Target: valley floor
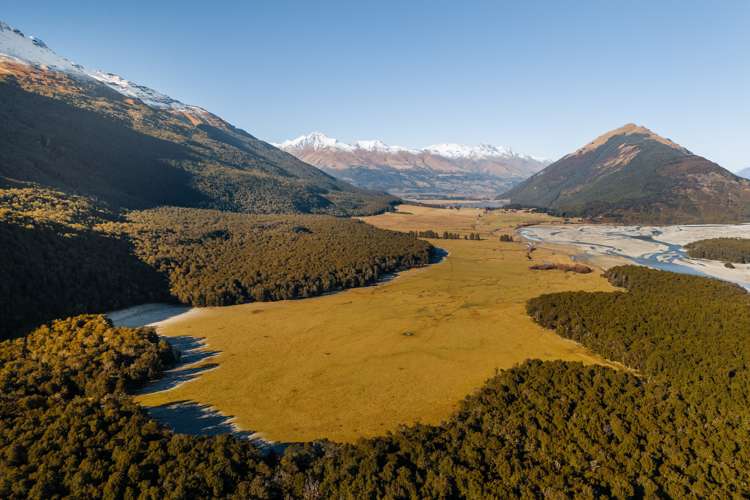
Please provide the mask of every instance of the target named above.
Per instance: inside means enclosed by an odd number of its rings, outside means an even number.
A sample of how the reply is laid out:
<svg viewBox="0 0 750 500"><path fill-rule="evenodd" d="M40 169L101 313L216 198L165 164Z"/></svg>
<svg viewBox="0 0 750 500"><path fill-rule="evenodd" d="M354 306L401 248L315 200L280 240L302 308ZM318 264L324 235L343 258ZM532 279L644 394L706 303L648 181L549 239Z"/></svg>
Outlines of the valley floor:
<svg viewBox="0 0 750 500"><path fill-rule="evenodd" d="M547 215L473 209L450 210L403 205L398 212L363 219L384 229L480 232L484 241L436 240L432 242L450 253L442 263L404 272L396 279L381 284L308 299L195 310L162 323L157 330L163 335L205 342L205 348L218 355L194 364L195 379L189 376L170 390L137 396L139 402L149 407L178 403L219 412L240 428L272 441L291 442L323 438L344 442L381 434L402 424L439 422L450 416L462 399L482 385L498 369L509 368L529 358L571 360L607 364L604 359L534 323L525 311L526 300L544 293L571 290L613 290L610 284L597 273L584 275L554 271L530 271L524 243L499 243L498 234L511 232L517 225L553 221ZM570 262L563 252L541 249L533 253L534 262Z"/></svg>

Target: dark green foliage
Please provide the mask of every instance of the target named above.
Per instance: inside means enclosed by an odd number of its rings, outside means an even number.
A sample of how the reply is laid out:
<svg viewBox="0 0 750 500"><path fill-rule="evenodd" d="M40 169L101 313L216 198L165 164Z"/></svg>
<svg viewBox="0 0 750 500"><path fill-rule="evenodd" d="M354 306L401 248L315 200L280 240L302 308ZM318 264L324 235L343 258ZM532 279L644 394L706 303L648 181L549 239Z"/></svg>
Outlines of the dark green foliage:
<svg viewBox="0 0 750 500"><path fill-rule="evenodd" d="M688 255L693 258L725 261L728 263L740 263L745 264L750 263L750 239L738 238L715 238L697 241L685 245Z"/></svg>
<svg viewBox="0 0 750 500"><path fill-rule="evenodd" d="M308 297L336 290L373 283L385 274L429 263L432 246L403 233L378 229L360 221L322 216L254 216L193 209L163 208L133 213L129 217L129 223L120 227L135 241L137 256L169 277L171 293L182 302L199 306L229 305L252 301L281 300Z"/></svg>
<svg viewBox="0 0 750 500"><path fill-rule="evenodd" d="M432 230L428 230L424 231L412 231L408 234L414 235L412 236L419 238L425 238L438 239L441 237L440 236L436 231Z"/></svg>
<svg viewBox="0 0 750 500"><path fill-rule="evenodd" d="M168 285L163 276L133 255L132 245L127 239L96 231L88 227L92 219L101 220L99 212L81 203L79 199L67 197L57 194L46 199L36 196L25 197L24 211L16 207L7 212L0 211L0 338L11 336L53 318L88 312L102 312L145 302L169 300ZM57 202L49 206L43 202L53 200ZM58 220L46 218L49 213ZM65 201L71 202L69 206L64 206Z"/></svg>
<svg viewBox="0 0 750 500"><path fill-rule="evenodd" d="M264 459L252 444L229 437L203 438L175 435L148 418L144 411L122 393L123 389L135 387L156 376L174 360L171 348L152 331L147 329L114 328L103 316L81 316L42 327L20 340L0 342L0 420L0 498L7 498L181 498L224 497L233 493L243 497L267 498L274 495L271 458Z"/></svg>
<svg viewBox="0 0 750 500"><path fill-rule="evenodd" d="M164 367L175 362L175 355L165 340L161 340L151 329L114 328L104 316L85 315L56 321L38 328L24 337L0 343L0 386L3 394L12 394L16 396L57 395L64 399L76 396L101 396L139 386L148 380L159 375Z"/></svg>

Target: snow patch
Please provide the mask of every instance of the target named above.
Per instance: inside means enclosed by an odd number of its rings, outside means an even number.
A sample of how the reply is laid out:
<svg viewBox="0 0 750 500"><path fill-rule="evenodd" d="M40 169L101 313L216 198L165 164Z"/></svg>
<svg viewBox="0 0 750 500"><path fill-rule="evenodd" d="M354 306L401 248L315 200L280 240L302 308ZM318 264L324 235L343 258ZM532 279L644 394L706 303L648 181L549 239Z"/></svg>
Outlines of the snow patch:
<svg viewBox="0 0 750 500"><path fill-rule="evenodd" d="M92 79L104 84L122 95L140 100L149 107L204 114L208 112L196 106L187 105L168 96L142 85L137 84L114 74L100 71L93 71L55 53L41 39L31 36L26 36L20 31L0 21L0 57L43 69L63 72L73 77L81 79Z"/></svg>

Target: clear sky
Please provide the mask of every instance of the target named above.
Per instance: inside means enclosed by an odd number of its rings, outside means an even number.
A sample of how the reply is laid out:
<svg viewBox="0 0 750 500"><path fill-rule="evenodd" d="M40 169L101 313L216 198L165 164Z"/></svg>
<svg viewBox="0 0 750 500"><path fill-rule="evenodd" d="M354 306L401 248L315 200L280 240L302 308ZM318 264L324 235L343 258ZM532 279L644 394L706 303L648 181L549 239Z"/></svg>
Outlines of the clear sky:
<svg viewBox="0 0 750 500"><path fill-rule="evenodd" d="M440 142L487 143L510 146L519 151L556 159L604 132L629 122L639 123L732 170L750 166L750 1L473 1L187 1L2 1L0 19L43 40L58 53L90 67L114 72L188 103L204 107L262 139L275 142L316 130L346 141L379 138L388 143L416 147Z"/></svg>

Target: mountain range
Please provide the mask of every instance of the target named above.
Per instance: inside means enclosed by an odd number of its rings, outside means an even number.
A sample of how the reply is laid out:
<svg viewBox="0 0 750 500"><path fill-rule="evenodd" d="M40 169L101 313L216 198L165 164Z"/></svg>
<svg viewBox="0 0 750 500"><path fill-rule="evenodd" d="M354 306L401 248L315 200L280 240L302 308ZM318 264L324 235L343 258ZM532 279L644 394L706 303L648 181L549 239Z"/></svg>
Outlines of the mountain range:
<svg viewBox="0 0 750 500"><path fill-rule="evenodd" d="M566 214L602 220L629 223L651 223L655 224L744 222L750 220L750 181L737 175L642 126L628 124L603 135L552 164L502 195L513 204L543 208Z"/></svg>
<svg viewBox="0 0 750 500"><path fill-rule="evenodd" d="M549 163L545 160L517 153L508 148L489 145L470 146L459 144L438 144L419 149L389 145L379 140L360 140L351 144L343 142L319 132L314 132L274 145L302 160L318 167L332 175L363 188L385 191L406 198L439 198L452 197L491 198L538 171Z"/></svg>
<svg viewBox="0 0 750 500"><path fill-rule="evenodd" d="M398 200L394 197L361 189L335 178L255 137L202 108L186 104L154 90L111 73L90 70L56 54L41 39L26 36L19 30L0 22L0 186L41 186L92 197L116 207L141 208L162 205L192 206L252 213L326 213L340 215L367 214L384 210Z"/></svg>

